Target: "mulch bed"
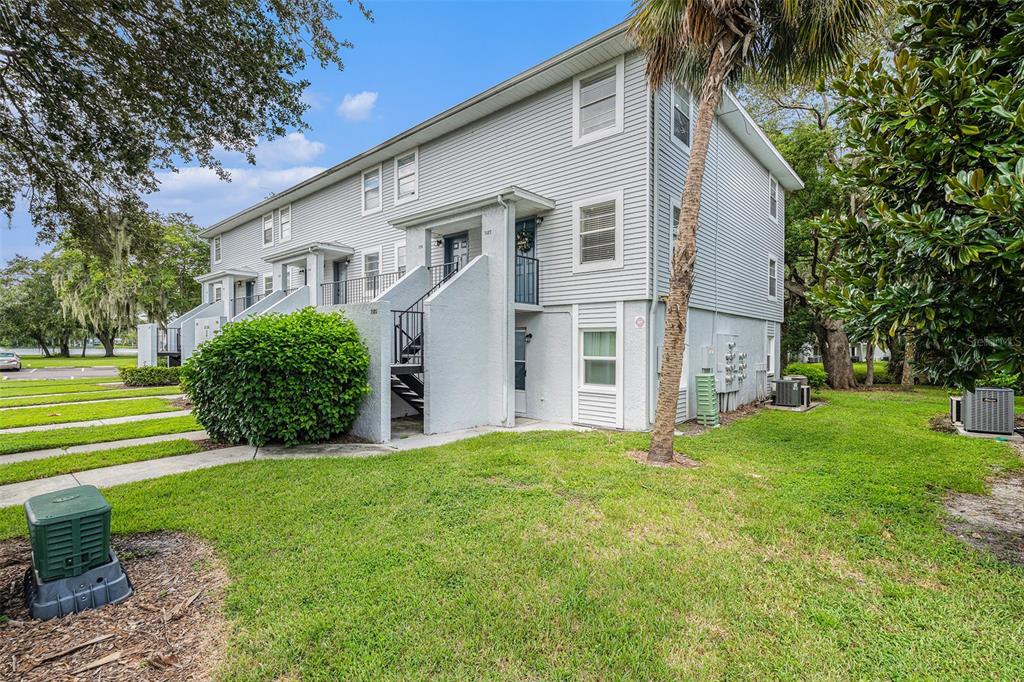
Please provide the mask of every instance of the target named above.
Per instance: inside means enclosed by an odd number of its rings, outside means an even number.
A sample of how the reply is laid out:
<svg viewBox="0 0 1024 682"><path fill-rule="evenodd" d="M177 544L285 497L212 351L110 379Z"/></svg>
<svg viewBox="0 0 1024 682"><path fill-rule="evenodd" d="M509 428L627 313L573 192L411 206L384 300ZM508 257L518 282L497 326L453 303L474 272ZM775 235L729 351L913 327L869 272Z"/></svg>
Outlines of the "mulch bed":
<svg viewBox="0 0 1024 682"><path fill-rule="evenodd" d="M726 426L738 420L746 418L763 410L766 403L751 403L729 412L720 412L719 419L720 426ZM702 426L695 420L691 420L678 425L676 430L686 436L698 435L709 431L713 427Z"/></svg>
<svg viewBox="0 0 1024 682"><path fill-rule="evenodd" d="M30 619L24 601L22 581L32 557L27 539L16 538L0 542L0 680L209 680L221 659L226 630L221 608L228 577L211 547L197 538L179 533L162 532L114 537L113 544L136 592L124 602L45 622Z"/></svg>

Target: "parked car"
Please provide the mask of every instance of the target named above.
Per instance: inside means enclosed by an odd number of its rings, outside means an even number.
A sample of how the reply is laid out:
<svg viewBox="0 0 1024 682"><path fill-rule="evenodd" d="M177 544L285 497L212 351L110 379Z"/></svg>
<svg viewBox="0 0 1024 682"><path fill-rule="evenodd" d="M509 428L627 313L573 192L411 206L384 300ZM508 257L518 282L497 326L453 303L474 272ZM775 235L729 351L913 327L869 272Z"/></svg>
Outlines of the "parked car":
<svg viewBox="0 0 1024 682"><path fill-rule="evenodd" d="M0 352L0 371L7 370L20 371L22 367L22 364L20 356L13 352Z"/></svg>

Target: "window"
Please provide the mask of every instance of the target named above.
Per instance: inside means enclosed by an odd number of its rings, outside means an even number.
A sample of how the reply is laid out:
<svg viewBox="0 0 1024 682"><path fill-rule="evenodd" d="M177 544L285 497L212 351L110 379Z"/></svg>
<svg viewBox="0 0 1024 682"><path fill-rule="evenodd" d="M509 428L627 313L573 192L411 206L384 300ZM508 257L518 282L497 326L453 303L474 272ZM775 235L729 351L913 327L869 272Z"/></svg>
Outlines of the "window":
<svg viewBox="0 0 1024 682"><path fill-rule="evenodd" d="M221 238L220 236L215 236L212 241L213 263L220 263L222 259Z"/></svg>
<svg viewBox="0 0 1024 682"><path fill-rule="evenodd" d="M418 149L395 158L395 204L400 204L417 199L418 185Z"/></svg>
<svg viewBox="0 0 1024 682"><path fill-rule="evenodd" d="M362 175L362 212L364 215L380 211L382 207L381 186L381 166L365 171Z"/></svg>
<svg viewBox="0 0 1024 682"><path fill-rule="evenodd" d="M688 148L690 144L691 134L691 101L689 92L677 85L672 88L672 122L673 138L682 145Z"/></svg>
<svg viewBox="0 0 1024 682"><path fill-rule="evenodd" d="M587 385L602 386L616 386L616 332L612 330L584 330L583 334L582 352L583 368L583 383Z"/></svg>
<svg viewBox="0 0 1024 682"><path fill-rule="evenodd" d="M395 243L394 248L395 266L397 271L402 272L406 271L406 244L403 240Z"/></svg>
<svg viewBox="0 0 1024 682"><path fill-rule="evenodd" d="M263 281L263 294L270 294L273 290L273 275L265 275Z"/></svg>
<svg viewBox="0 0 1024 682"><path fill-rule="evenodd" d="M377 277L380 272L380 252L364 253L364 277L367 290L371 290L377 287Z"/></svg>
<svg viewBox="0 0 1024 682"><path fill-rule="evenodd" d="M768 296L773 299L777 297L777 272L778 268L777 261L774 257L769 257L768 264Z"/></svg>
<svg viewBox="0 0 1024 682"><path fill-rule="evenodd" d="M262 219L262 225L263 243L264 247L272 245L274 241L273 232L273 225L274 221L272 213L265 214Z"/></svg>
<svg viewBox="0 0 1024 682"><path fill-rule="evenodd" d="M670 249L674 247L674 243L678 234L678 227L681 210L678 205L672 205L672 222L670 228L671 239L670 244Z"/></svg>
<svg viewBox="0 0 1024 682"><path fill-rule="evenodd" d="M522 391L526 391L526 354L527 332L526 328L516 328L515 333L514 362L515 378L514 376L515 390Z"/></svg>
<svg viewBox="0 0 1024 682"><path fill-rule="evenodd" d="M769 176L769 212L771 217L777 219L778 217L778 184L774 177Z"/></svg>
<svg viewBox="0 0 1024 682"><path fill-rule="evenodd" d="M623 128L623 80L624 61L620 58L612 64L603 66L574 78L573 85L573 144L580 144L621 132Z"/></svg>
<svg viewBox="0 0 1024 682"><path fill-rule="evenodd" d="M218 302L222 300L222 284L213 284L213 301Z"/></svg>
<svg viewBox="0 0 1024 682"><path fill-rule="evenodd" d="M280 208L278 215L280 241L285 242L291 239L291 205Z"/></svg>
<svg viewBox="0 0 1024 682"><path fill-rule="evenodd" d="M574 272L581 272L622 267L622 192L609 194L574 203L574 219L576 227L576 238L574 242Z"/></svg>
<svg viewBox="0 0 1024 682"><path fill-rule="evenodd" d="M766 362L765 367L769 376L774 376L774 359L775 337L775 330L773 321L766 323Z"/></svg>

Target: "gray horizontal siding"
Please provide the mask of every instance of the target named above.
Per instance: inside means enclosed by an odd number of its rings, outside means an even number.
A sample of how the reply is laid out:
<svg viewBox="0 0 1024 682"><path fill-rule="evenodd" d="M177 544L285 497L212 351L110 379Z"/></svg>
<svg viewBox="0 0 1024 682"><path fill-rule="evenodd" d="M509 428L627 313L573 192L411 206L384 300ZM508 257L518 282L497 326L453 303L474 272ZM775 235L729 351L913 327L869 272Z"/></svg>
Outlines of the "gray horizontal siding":
<svg viewBox="0 0 1024 682"><path fill-rule="evenodd" d="M617 428L617 408L618 396L613 393L605 393L591 392L581 389L578 395L578 401L579 423L612 428Z"/></svg>
<svg viewBox="0 0 1024 682"><path fill-rule="evenodd" d="M582 327L599 325L613 327L617 327L617 307L615 302L603 302L605 303L581 304L578 309L578 313L577 324Z"/></svg>

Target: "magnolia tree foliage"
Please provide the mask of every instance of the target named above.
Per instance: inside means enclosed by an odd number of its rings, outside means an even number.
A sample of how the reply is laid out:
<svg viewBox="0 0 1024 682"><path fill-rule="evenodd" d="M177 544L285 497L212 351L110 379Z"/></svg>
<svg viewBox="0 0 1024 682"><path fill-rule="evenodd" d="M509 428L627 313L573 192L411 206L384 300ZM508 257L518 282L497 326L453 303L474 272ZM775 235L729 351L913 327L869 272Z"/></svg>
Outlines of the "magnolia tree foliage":
<svg viewBox="0 0 1024 682"><path fill-rule="evenodd" d="M276 137L303 126L301 115L307 109L301 98L308 82L298 76L309 60L342 68L340 50L350 44L334 34L340 11L333 0L228 0L185 2L176 0L5 0L0 11L0 207L9 216L20 193L25 195L33 219L45 241L55 238L63 229L80 230L88 225L68 220L68 208L99 212L110 199L156 189L155 171L190 162L221 170L214 153L221 149L251 155L259 137ZM354 1L357 11L371 17L360 1Z"/></svg>
<svg viewBox="0 0 1024 682"><path fill-rule="evenodd" d="M832 234L840 251L832 273L842 281L842 287L822 292L851 327L908 335L918 368L938 383L969 386L995 368L1024 370L1024 0L945 0L901 5L907 23L895 38L904 47L886 59L879 54L851 71L836 85L845 99L841 112L846 121L848 154L842 165L842 178L861 201L854 218L832 220Z"/></svg>

